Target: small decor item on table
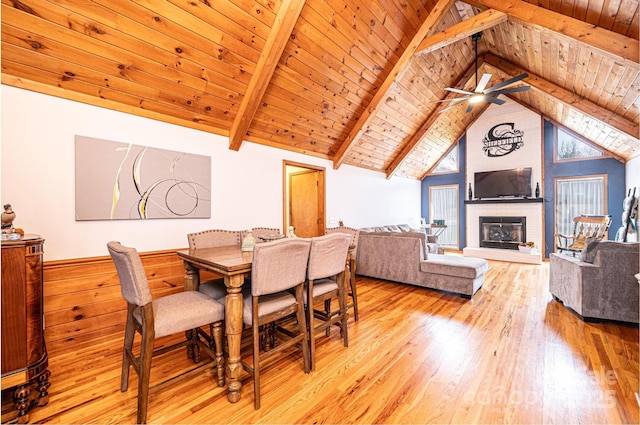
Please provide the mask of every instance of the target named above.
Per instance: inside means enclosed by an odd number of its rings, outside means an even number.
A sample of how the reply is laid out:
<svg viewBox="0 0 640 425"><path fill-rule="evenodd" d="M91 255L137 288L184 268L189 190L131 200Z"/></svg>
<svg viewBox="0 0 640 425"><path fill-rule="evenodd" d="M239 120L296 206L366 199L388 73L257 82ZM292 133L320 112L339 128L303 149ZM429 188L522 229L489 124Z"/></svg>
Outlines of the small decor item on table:
<svg viewBox="0 0 640 425"><path fill-rule="evenodd" d="M287 237L289 238L293 238L297 237L295 233L294 232L294 226L289 226L288 228L288 232Z"/></svg>
<svg viewBox="0 0 640 425"><path fill-rule="evenodd" d="M528 254L535 253L537 252L537 248L534 242L529 241L525 243L520 243L518 246L519 251Z"/></svg>
<svg viewBox="0 0 640 425"><path fill-rule="evenodd" d="M539 182L536 183L535 193L535 197L538 198L540 197L540 189Z"/></svg>
<svg viewBox="0 0 640 425"><path fill-rule="evenodd" d="M471 186L471 183L469 183L468 186L468 200L472 200L473 198L473 194Z"/></svg>
<svg viewBox="0 0 640 425"><path fill-rule="evenodd" d="M246 252L250 252L253 251L256 241L252 233L252 229L248 229L247 232L246 236L243 238L242 243L241 250Z"/></svg>
<svg viewBox="0 0 640 425"><path fill-rule="evenodd" d="M2 239L3 241L14 240L19 240L21 236L21 232L16 232L16 231L13 225L13 222L16 216L15 212L12 209L11 204L4 204L4 210L1 215L1 223Z"/></svg>

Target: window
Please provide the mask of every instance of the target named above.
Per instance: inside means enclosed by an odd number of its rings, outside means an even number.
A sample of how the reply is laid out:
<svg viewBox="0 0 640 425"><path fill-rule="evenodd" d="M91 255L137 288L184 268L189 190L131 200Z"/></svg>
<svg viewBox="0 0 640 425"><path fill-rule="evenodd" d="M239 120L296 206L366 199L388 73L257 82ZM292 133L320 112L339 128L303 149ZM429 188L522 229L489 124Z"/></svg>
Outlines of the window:
<svg viewBox="0 0 640 425"><path fill-rule="evenodd" d="M457 172L459 168L458 165L458 144L456 143L450 149L439 161L436 166L432 169L431 174Z"/></svg>
<svg viewBox="0 0 640 425"><path fill-rule="evenodd" d="M559 127L556 127L557 131L556 138L556 161L562 161L593 158L600 158L605 157L605 152L601 149L590 143L582 139L570 132Z"/></svg>
<svg viewBox="0 0 640 425"><path fill-rule="evenodd" d="M458 238L459 232L458 219L459 215L458 206L458 185L448 185L446 186L432 186L429 188L430 210L429 216L433 224L433 220L444 220L444 224L448 227L438 236L438 243L445 247L459 249L459 243Z"/></svg>
<svg viewBox="0 0 640 425"><path fill-rule="evenodd" d="M601 176L590 176L570 178L557 178L555 184L555 220L557 233L570 236L573 232L573 221L574 217L585 214L592 215L606 215L606 175Z"/></svg>

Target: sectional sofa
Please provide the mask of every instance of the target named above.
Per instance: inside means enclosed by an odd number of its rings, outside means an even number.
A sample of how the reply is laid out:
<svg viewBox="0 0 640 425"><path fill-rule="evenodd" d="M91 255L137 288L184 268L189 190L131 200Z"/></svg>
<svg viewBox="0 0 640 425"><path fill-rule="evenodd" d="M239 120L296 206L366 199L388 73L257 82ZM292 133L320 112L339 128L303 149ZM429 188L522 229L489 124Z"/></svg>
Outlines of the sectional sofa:
<svg viewBox="0 0 640 425"><path fill-rule="evenodd" d="M488 262L484 259L471 258L454 255L445 255L433 237L429 238L424 231L413 229L407 224L360 228L357 253L357 274L456 293L466 298L471 298L484 282L484 276L489 267Z"/></svg>

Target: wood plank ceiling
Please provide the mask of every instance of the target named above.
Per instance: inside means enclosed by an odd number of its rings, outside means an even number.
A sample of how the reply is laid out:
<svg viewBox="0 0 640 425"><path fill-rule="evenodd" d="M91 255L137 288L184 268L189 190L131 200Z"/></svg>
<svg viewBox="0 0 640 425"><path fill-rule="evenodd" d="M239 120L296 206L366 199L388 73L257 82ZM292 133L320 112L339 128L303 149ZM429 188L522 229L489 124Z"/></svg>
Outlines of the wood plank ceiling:
<svg viewBox="0 0 640 425"><path fill-rule="evenodd" d="M639 123L640 68L638 57L638 0L437 0L54 0L2 0L2 83L228 136L230 149L242 149L243 140L330 159L336 168L344 164L421 180L483 110L481 106L466 114L464 105L441 112L447 103L434 103L449 96L445 86L473 90L475 83L473 32L484 31L479 44L479 73L492 73L491 85L527 71L531 90L507 96L627 160L640 154Z"/></svg>

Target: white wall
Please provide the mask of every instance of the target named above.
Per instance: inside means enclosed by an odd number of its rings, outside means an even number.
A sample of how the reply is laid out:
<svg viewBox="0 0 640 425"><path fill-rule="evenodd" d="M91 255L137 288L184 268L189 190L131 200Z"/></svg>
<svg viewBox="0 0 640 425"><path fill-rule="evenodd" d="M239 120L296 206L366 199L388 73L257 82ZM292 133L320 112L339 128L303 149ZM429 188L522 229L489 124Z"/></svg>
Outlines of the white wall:
<svg viewBox="0 0 640 425"><path fill-rule="evenodd" d="M473 180L474 172L510 169L524 167L532 167L532 197L536 186L539 181L542 190L543 149L542 120L540 115L507 98L502 97L506 102L502 105L491 105L467 130L466 176L473 188L474 194ZM467 246L473 248L478 248L480 244L479 227L479 216L525 216L527 221L526 225L527 241L532 241L538 246L543 246L543 203L493 203L491 204L468 204L466 212ZM482 140L490 129L496 125L505 122L515 122L515 130L523 130L523 146L519 149L501 157L488 157L482 150L483 145Z"/></svg>
<svg viewBox="0 0 640 425"><path fill-rule="evenodd" d="M627 191L635 187L637 188L636 193L640 190L640 155L628 161L625 165L625 175L626 187Z"/></svg>
<svg viewBox="0 0 640 425"><path fill-rule="evenodd" d="M326 213L328 226L332 218L341 218L347 226L360 227L397 223L417 223L420 216L420 182L401 178L386 179L384 174L345 165L334 171L331 161L245 142L239 151L228 150L228 138L208 133L2 85L1 174L1 203L10 203L17 215L14 224L28 233L41 234L45 239L45 261L107 255L105 244L111 240L118 240L141 251L149 251L187 247L186 233L212 228L244 229L257 226L282 227L282 165L284 159L326 168ZM212 210L210 219L178 219L95 221L75 221L74 204L74 135L79 135L211 156L212 160Z"/></svg>

